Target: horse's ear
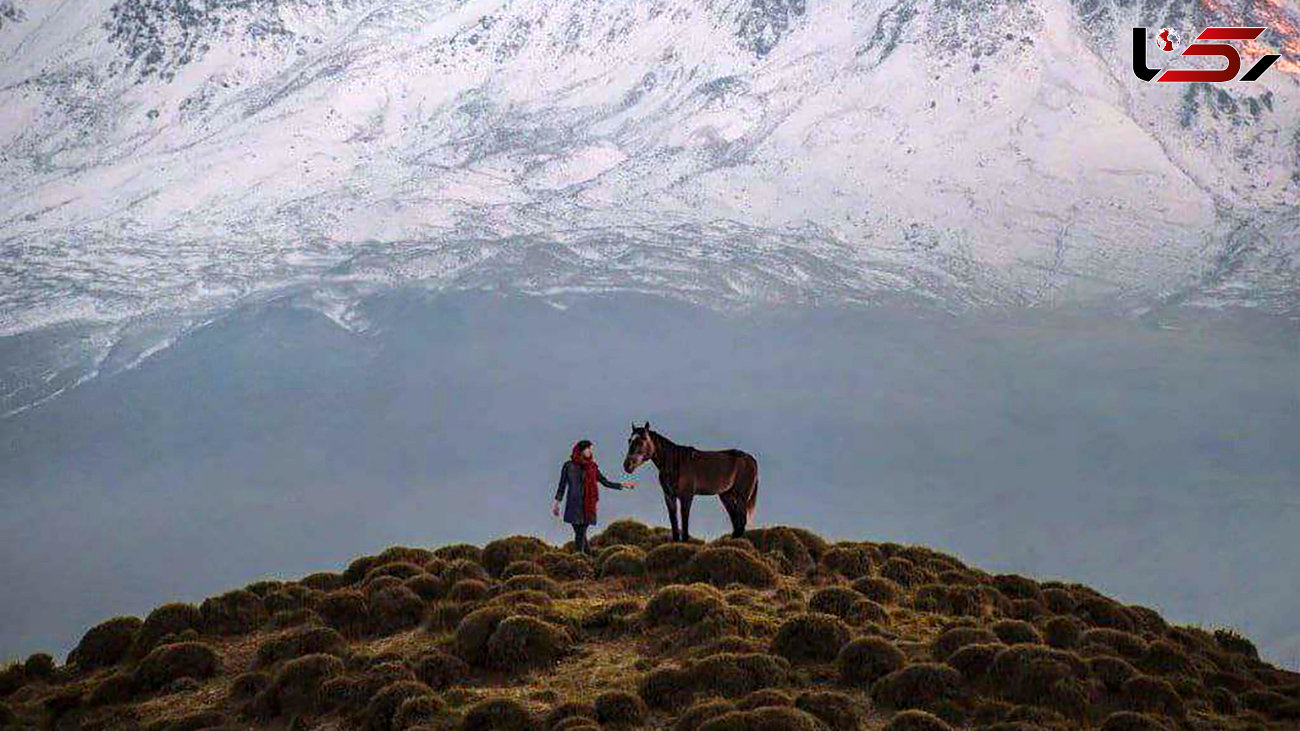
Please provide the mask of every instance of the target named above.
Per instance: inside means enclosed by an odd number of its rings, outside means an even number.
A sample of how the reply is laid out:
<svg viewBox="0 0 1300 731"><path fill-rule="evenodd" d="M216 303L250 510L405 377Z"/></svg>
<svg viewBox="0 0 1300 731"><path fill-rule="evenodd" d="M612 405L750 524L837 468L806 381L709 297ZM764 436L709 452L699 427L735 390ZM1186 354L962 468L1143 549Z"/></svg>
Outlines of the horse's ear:
<svg viewBox="0 0 1300 731"><path fill-rule="evenodd" d="M645 426L644 428L646 432L650 432L650 423L648 420L645 422Z"/></svg>

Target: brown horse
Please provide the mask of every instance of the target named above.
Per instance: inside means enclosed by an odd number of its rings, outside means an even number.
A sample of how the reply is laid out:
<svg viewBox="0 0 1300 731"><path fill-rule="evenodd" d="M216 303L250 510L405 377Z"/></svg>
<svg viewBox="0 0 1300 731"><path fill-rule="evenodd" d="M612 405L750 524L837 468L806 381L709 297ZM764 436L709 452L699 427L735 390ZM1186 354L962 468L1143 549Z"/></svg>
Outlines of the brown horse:
<svg viewBox="0 0 1300 731"><path fill-rule="evenodd" d="M647 421L644 427L638 427L633 424L624 465L625 472L631 474L647 460L654 463L658 471L672 528L673 540L689 541L689 518L693 498L697 495L718 495L732 523L734 537L743 537L748 520L752 519L756 505L758 485L758 464L754 457L740 450L706 451L676 444L650 428ZM681 507L681 526L678 525L678 503Z"/></svg>

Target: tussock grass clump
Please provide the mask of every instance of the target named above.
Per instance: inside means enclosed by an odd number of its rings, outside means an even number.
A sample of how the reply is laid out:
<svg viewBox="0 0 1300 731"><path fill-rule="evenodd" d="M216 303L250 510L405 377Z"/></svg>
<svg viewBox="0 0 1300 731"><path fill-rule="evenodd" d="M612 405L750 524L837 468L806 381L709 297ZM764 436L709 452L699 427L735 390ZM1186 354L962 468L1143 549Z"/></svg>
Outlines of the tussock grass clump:
<svg viewBox="0 0 1300 731"><path fill-rule="evenodd" d="M1057 587L1050 587L1042 589L1042 601L1048 610L1056 614L1071 614L1075 609L1077 605L1076 599L1068 590Z"/></svg>
<svg viewBox="0 0 1300 731"><path fill-rule="evenodd" d="M962 647L947 658L946 663L959 671L967 681L976 681L986 678L989 674L997 657L1006 647L1000 644L973 644Z"/></svg>
<svg viewBox="0 0 1300 731"><path fill-rule="evenodd" d="M1023 576L1012 574L1001 574L993 578L994 586L1009 599L1014 600L1024 599L1042 601L1042 592L1038 582Z"/></svg>
<svg viewBox="0 0 1300 731"><path fill-rule="evenodd" d="M655 547L646 554L645 565L647 572L656 577L669 577L683 574L691 560L701 549L697 543L670 542Z"/></svg>
<svg viewBox="0 0 1300 731"><path fill-rule="evenodd" d="M939 717L924 711L912 709L903 711L894 715L883 727L883 731L953 731L953 727Z"/></svg>
<svg viewBox="0 0 1300 731"><path fill-rule="evenodd" d="M735 706L730 702L719 699L707 699L696 703L688 708L679 718L674 726L672 731L697 731L701 725L711 719L736 710Z"/></svg>
<svg viewBox="0 0 1300 731"><path fill-rule="evenodd" d="M1061 706L1071 711L1077 710L1074 683L1075 678L1086 673L1086 666L1081 659L1068 653L1043 646L1016 645L1002 650L995 658L988 675L1002 696L1017 703L1034 703L1054 707Z"/></svg>
<svg viewBox="0 0 1300 731"><path fill-rule="evenodd" d="M426 602L410 589L402 585L396 585L378 592L372 596L370 601L371 615L374 630L383 636L415 627L422 621L426 607Z"/></svg>
<svg viewBox="0 0 1300 731"><path fill-rule="evenodd" d="M1080 644L1083 633L1086 629L1086 625L1075 617L1066 615L1053 617L1043 624L1043 636L1046 644L1055 648L1066 650L1075 648Z"/></svg>
<svg viewBox="0 0 1300 731"><path fill-rule="evenodd" d="M404 703L413 698L432 697L432 690L420 682L407 680L392 683L382 688L368 703L364 713L366 731L389 731L398 727L394 726L393 719Z"/></svg>
<svg viewBox="0 0 1300 731"><path fill-rule="evenodd" d="M724 596L711 586L700 584L672 585L659 589L646 605L643 614L645 621L650 625L663 625L688 626L702 621L719 617L728 612Z"/></svg>
<svg viewBox="0 0 1300 731"><path fill-rule="evenodd" d="M606 553L604 553L598 563L598 574L602 577L637 577L644 576L647 572L645 559L646 553L639 548L632 546L619 546Z"/></svg>
<svg viewBox="0 0 1300 731"><path fill-rule="evenodd" d="M1123 659L1109 656L1099 656L1087 660L1088 672L1090 676L1100 682L1105 689L1111 692L1120 692L1126 682L1139 674L1135 668Z"/></svg>
<svg viewBox="0 0 1300 731"><path fill-rule="evenodd" d="M466 560L477 563L481 563L483 553L482 549L472 544L461 543L444 546L434 549L433 554L436 558L448 562L453 562L459 560Z"/></svg>
<svg viewBox="0 0 1300 731"><path fill-rule="evenodd" d="M958 626L945 631L936 638L931 647L931 654L934 660L941 662L946 660L955 652L965 646L975 644L1001 644L1001 640L994 632L983 628L963 626Z"/></svg>
<svg viewBox="0 0 1300 731"><path fill-rule="evenodd" d="M439 577L427 572L423 572L404 580L403 586L414 593L422 600L427 602L442 598L446 591L444 583Z"/></svg>
<svg viewBox="0 0 1300 731"><path fill-rule="evenodd" d="M539 575L545 576L545 571L540 564L535 560L518 560L510 563L501 571L501 579L506 580L516 576ZM542 558L539 554L538 558Z"/></svg>
<svg viewBox="0 0 1300 731"><path fill-rule="evenodd" d="M534 617L516 615L505 618L497 624L487 643L487 661L490 666L502 670L517 671L549 665L555 662L568 652L572 643L570 636L562 629Z"/></svg>
<svg viewBox="0 0 1300 731"><path fill-rule="evenodd" d="M135 694L136 688L136 681L134 675L128 672L116 672L106 677L94 686L87 700L87 704L92 707L97 707L120 704L129 702Z"/></svg>
<svg viewBox="0 0 1300 731"><path fill-rule="evenodd" d="M1213 636L1218 645L1225 651L1246 657L1251 660L1259 661L1259 653L1253 642L1231 628L1215 628L1213 632Z"/></svg>
<svg viewBox="0 0 1300 731"><path fill-rule="evenodd" d="M153 610L146 618L136 635L132 653L137 657L145 656L164 639L169 637L178 636L187 631L199 632L203 625L202 615L197 607L191 604L178 602L163 605Z"/></svg>
<svg viewBox="0 0 1300 731"><path fill-rule="evenodd" d="M1005 619L994 623L991 628L993 633L1004 643L1008 645L1023 644L1041 644L1043 639L1037 629L1025 620Z"/></svg>
<svg viewBox="0 0 1300 731"><path fill-rule="evenodd" d="M833 691L809 691L800 694L795 700L795 707L817 718L833 731L855 731L862 727L863 715L852 697L844 693Z"/></svg>
<svg viewBox="0 0 1300 731"><path fill-rule="evenodd" d="M343 589L324 595L315 610L326 624L344 635L353 637L361 635L368 629L370 622L369 601L362 592L352 589Z"/></svg>
<svg viewBox="0 0 1300 731"><path fill-rule="evenodd" d="M541 540L531 536L516 535L492 541L484 546L481 563L491 576L500 577L506 566L513 562L523 560L531 560L551 550L549 546Z"/></svg>
<svg viewBox="0 0 1300 731"><path fill-rule="evenodd" d="M851 584L852 589L868 599L884 605L895 604L902 592L901 587L896 583L889 579L881 577L862 577Z"/></svg>
<svg viewBox="0 0 1300 731"><path fill-rule="evenodd" d="M808 607L811 611L833 615L842 619L848 618L852 612L855 604L865 599L861 594L849 588L842 586L830 586L815 591L808 601Z"/></svg>
<svg viewBox="0 0 1300 731"><path fill-rule="evenodd" d="M235 677L228 690L228 697L234 701L241 702L250 700L271 686L272 678L268 673L260 671L248 671Z"/></svg>
<svg viewBox="0 0 1300 731"><path fill-rule="evenodd" d="M738 698L758 690L783 685L789 681L791 671L789 663L782 658L760 653L720 653L699 660L690 669L696 688L730 698Z"/></svg>
<svg viewBox="0 0 1300 731"><path fill-rule="evenodd" d="M310 608L315 606L324 594L304 587L291 585L277 588L262 596L262 603L268 613L273 615L285 611L292 611Z"/></svg>
<svg viewBox="0 0 1300 731"><path fill-rule="evenodd" d="M868 575L872 568L871 554L868 550L860 546L854 545L837 544L825 552L818 563L828 571L838 574L850 580L857 579Z"/></svg>
<svg viewBox="0 0 1300 731"><path fill-rule="evenodd" d="M447 599L456 602L463 602L480 601L486 598L491 592L490 586L483 581L475 579L461 579L451 586L447 594Z"/></svg>
<svg viewBox="0 0 1300 731"><path fill-rule="evenodd" d="M685 575L695 581L708 583L721 588L736 583L756 588L765 588L773 586L776 582L776 573L771 566L754 553L731 547L709 547L698 552L687 564Z"/></svg>
<svg viewBox="0 0 1300 731"><path fill-rule="evenodd" d="M762 707L792 707L794 703L794 698L784 691L775 689L762 689L749 694L739 700L735 704L736 708L742 710L750 710Z"/></svg>
<svg viewBox="0 0 1300 731"><path fill-rule="evenodd" d="M256 656L257 664L264 667L283 661L311 654L323 653L341 656L347 649L347 642L340 633L328 627L312 627L308 626L294 629L264 641L258 647Z"/></svg>
<svg viewBox="0 0 1300 731"><path fill-rule="evenodd" d="M910 561L904 558L894 556L886 560L879 569L879 576L889 580L901 587L910 588L924 583L928 577L925 572L919 569Z"/></svg>
<svg viewBox="0 0 1300 731"><path fill-rule="evenodd" d="M413 671L417 679L424 683L434 690L442 690L463 681L470 676L470 668L463 660L446 652L437 649L424 652L416 658L413 664Z"/></svg>
<svg viewBox="0 0 1300 731"><path fill-rule="evenodd" d="M639 627L640 615L644 608L637 600L623 600L607 604L594 611L583 616L580 622L581 627L586 630L618 634L631 631Z"/></svg>
<svg viewBox="0 0 1300 731"><path fill-rule="evenodd" d="M297 658L286 663L277 674L266 692L268 703L267 707L273 715L295 716L299 714L312 713L320 708L319 689L324 682L342 673L344 668L343 662L333 655L318 653Z"/></svg>
<svg viewBox="0 0 1300 731"><path fill-rule="evenodd" d="M646 704L654 708L673 708L682 706L690 702L695 693L695 685L694 676L687 670L674 667L660 667L652 670L642 675L637 681L637 692Z"/></svg>
<svg viewBox="0 0 1300 731"><path fill-rule="evenodd" d="M488 643L500 623L512 615L511 610L501 606L489 606L474 611L465 616L457 625L454 635L454 645L457 655L471 665L486 665L488 660Z"/></svg>
<svg viewBox="0 0 1300 731"><path fill-rule="evenodd" d="M362 583L366 585L385 577L392 577L402 581L425 572L422 564L405 561L395 561L379 565L366 572Z"/></svg>
<svg viewBox="0 0 1300 731"><path fill-rule="evenodd" d="M489 581L491 577L481 564L467 559L456 559L451 561L444 567L439 576L447 585L453 586L460 581L470 579L485 582Z"/></svg>
<svg viewBox="0 0 1300 731"><path fill-rule="evenodd" d="M643 549L651 548L654 538L654 532L652 528L637 521L622 518L611 523L602 531L591 539L591 544L594 549L599 550L620 545L631 546Z"/></svg>
<svg viewBox="0 0 1300 731"><path fill-rule="evenodd" d="M544 574L556 580L565 581L589 578L594 575L594 568L591 562L586 556L558 551L551 551L536 558L535 562L542 566Z"/></svg>
<svg viewBox="0 0 1300 731"><path fill-rule="evenodd" d="M1274 691L1262 689L1257 689L1244 692L1238 696L1239 703L1247 709L1279 718L1292 719L1300 718L1300 707L1293 698Z"/></svg>
<svg viewBox="0 0 1300 731"><path fill-rule="evenodd" d="M1084 631L1079 638L1079 645L1083 647L1099 647L1125 658L1134 659L1142 657L1146 653L1147 643L1142 638L1130 632L1111 629L1099 628Z"/></svg>
<svg viewBox="0 0 1300 731"><path fill-rule="evenodd" d="M1164 715L1180 719L1186 716L1186 708L1182 699L1167 680L1141 675L1136 675L1124 683L1121 690L1126 706L1131 710Z"/></svg>
<svg viewBox="0 0 1300 731"><path fill-rule="evenodd" d="M1138 667L1150 674L1159 675L1196 675L1198 672L1195 664L1185 651L1177 644L1164 640L1157 640L1147 645L1137 662Z"/></svg>
<svg viewBox="0 0 1300 731"><path fill-rule="evenodd" d="M461 726L461 731L536 731L538 727L536 720L528 710L519 702L506 698L493 698L476 703L466 711Z"/></svg>
<svg viewBox="0 0 1300 731"><path fill-rule="evenodd" d="M918 611L930 612L952 616L963 616L978 617L986 614L989 605L988 596L977 587L928 583L917 588L913 596L913 607Z"/></svg>
<svg viewBox="0 0 1300 731"><path fill-rule="evenodd" d="M595 722L596 718L596 711L593 703L585 702L572 701L558 704L548 712L542 723L543 728L552 730L562 723L571 719L578 719L586 721Z"/></svg>
<svg viewBox="0 0 1300 731"><path fill-rule="evenodd" d="M1131 614L1126 607L1110 599L1095 594L1087 594L1077 600L1074 610L1074 614L1087 623L1095 627L1131 632L1135 630L1135 623Z"/></svg>
<svg viewBox="0 0 1300 731"><path fill-rule="evenodd" d="M810 612L795 617L786 621L780 626L772 643L773 652L793 662L830 662L835 660L841 649L849 641L851 634L849 627L838 618L830 614Z"/></svg>
<svg viewBox="0 0 1300 731"><path fill-rule="evenodd" d="M881 678L872 686L871 693L874 700L881 705L901 710L912 709L930 709L941 708L950 703L959 701L965 697L966 691L962 675L947 665L932 663L918 663L906 666Z"/></svg>
<svg viewBox="0 0 1300 731"><path fill-rule="evenodd" d="M207 645L197 642L182 642L157 647L141 660L135 672L137 687L145 691L158 691L178 679L187 678L197 680L205 680L216 675L219 670L219 660L215 651Z"/></svg>
<svg viewBox="0 0 1300 731"><path fill-rule="evenodd" d="M274 613L265 625L266 629L273 631L282 630L305 625L323 625L323 621L314 610L306 609L299 609L295 610L285 610Z"/></svg>
<svg viewBox="0 0 1300 731"><path fill-rule="evenodd" d="M85 634L69 656L68 661L87 671L115 665L126 658L143 623L139 618L127 616L121 616L103 622L93 627Z"/></svg>
<svg viewBox="0 0 1300 731"><path fill-rule="evenodd" d="M1102 731L1170 731L1170 727L1165 723L1149 715L1130 711L1118 711L1108 715L1101 727Z"/></svg>
<svg viewBox="0 0 1300 731"><path fill-rule="evenodd" d="M736 710L716 716L704 722L698 727L700 731L820 731L821 726L816 718L801 710L791 707L765 707L747 711Z"/></svg>
<svg viewBox="0 0 1300 731"><path fill-rule="evenodd" d="M381 576L362 584L362 590L368 597L372 597L376 594L382 591L393 587L402 585L403 580L393 576Z"/></svg>
<svg viewBox="0 0 1300 731"><path fill-rule="evenodd" d="M317 572L301 578L298 583L304 587L313 590L323 592L327 592L344 587L347 583L342 574L335 572Z"/></svg>
<svg viewBox="0 0 1300 731"><path fill-rule="evenodd" d="M371 695L370 690L364 680L355 676L341 675L325 681L318 690L322 711L338 710L351 711L359 708L363 708Z"/></svg>
<svg viewBox="0 0 1300 731"><path fill-rule="evenodd" d="M603 726L622 727L641 725L647 714L647 707L640 697L632 693L618 690L603 692L594 699L594 706L597 721Z"/></svg>
<svg viewBox="0 0 1300 731"><path fill-rule="evenodd" d="M445 705L440 699L433 695L415 695L404 700L393 715L390 727L395 731L399 731L419 729L439 718L445 710Z"/></svg>
<svg viewBox="0 0 1300 731"><path fill-rule="evenodd" d="M868 686L876 680L902 668L906 660L902 651L891 642L883 638L875 637L864 637L854 639L843 646L836 658L836 664L840 680L848 685Z"/></svg>
<svg viewBox="0 0 1300 731"><path fill-rule="evenodd" d="M800 573L808 571L815 565L815 561L805 542L791 529L782 527L774 527L748 531L745 537L761 552L775 557L784 572L789 573Z"/></svg>

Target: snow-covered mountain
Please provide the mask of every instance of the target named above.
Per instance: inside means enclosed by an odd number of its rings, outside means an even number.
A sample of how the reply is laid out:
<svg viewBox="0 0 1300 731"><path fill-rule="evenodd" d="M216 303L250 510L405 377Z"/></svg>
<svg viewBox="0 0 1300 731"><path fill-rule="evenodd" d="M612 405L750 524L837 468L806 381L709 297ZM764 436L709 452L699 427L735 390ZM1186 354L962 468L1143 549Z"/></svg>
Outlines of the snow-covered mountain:
<svg viewBox="0 0 1300 731"><path fill-rule="evenodd" d="M655 292L711 306L908 299L949 307L1083 304L1136 312L1168 306L1243 307L1295 317L1300 307L1300 10L1285 0L977 0L76 0L2 0L0 21L0 336L75 323L79 379L114 358L128 364L210 317L214 307L297 288L345 326L358 295L395 283L520 290L550 297L609 290ZM1178 27L1186 37L1209 24L1265 24L1263 44L1285 55L1257 84L1191 85L1141 83L1129 71L1131 27ZM1150 45L1152 63L1183 63Z"/></svg>

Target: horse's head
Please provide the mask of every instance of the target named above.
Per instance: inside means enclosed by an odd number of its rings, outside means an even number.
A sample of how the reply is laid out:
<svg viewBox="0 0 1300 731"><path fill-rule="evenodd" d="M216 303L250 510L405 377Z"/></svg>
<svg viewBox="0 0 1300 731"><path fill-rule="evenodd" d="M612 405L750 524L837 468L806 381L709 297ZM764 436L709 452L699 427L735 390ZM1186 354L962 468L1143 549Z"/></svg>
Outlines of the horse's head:
<svg viewBox="0 0 1300 731"><path fill-rule="evenodd" d="M655 445L650 433L650 424L648 420L643 427L637 427L634 423L631 427L631 433L628 440L628 450L623 465L625 472L629 474L633 473L640 465L654 457Z"/></svg>

